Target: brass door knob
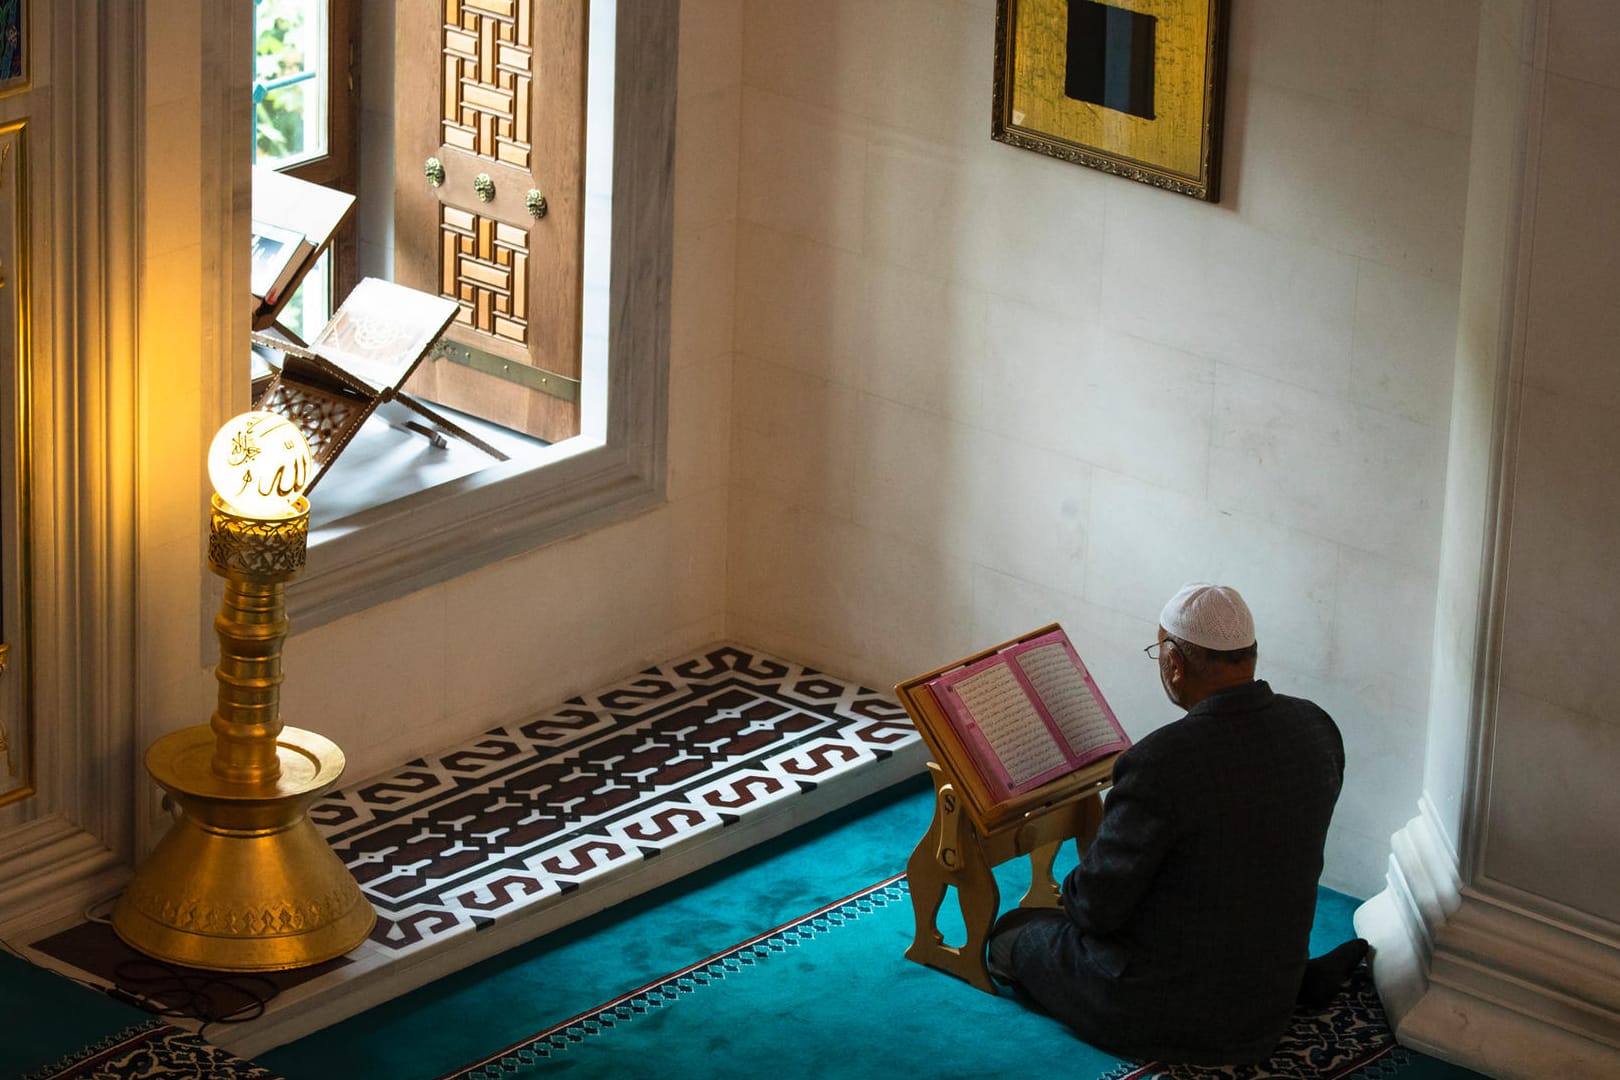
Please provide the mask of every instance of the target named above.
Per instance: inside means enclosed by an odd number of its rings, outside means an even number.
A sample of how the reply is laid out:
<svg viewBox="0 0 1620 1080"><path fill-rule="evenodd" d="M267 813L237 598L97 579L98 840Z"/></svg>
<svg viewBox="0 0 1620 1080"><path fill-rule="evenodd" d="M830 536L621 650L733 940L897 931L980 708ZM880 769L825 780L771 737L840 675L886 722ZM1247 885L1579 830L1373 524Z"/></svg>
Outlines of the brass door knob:
<svg viewBox="0 0 1620 1080"><path fill-rule="evenodd" d="M531 216L537 220L545 217L548 210L547 200L539 190L530 188L525 197L525 204Z"/></svg>
<svg viewBox="0 0 1620 1080"><path fill-rule="evenodd" d="M443 164L435 157L428 157L424 163L424 174L430 186L434 188L440 187L445 179L445 170Z"/></svg>
<svg viewBox="0 0 1620 1080"><path fill-rule="evenodd" d="M474 189L480 201L488 202L493 199L495 192L495 184L488 174L480 173L474 179L473 183Z"/></svg>

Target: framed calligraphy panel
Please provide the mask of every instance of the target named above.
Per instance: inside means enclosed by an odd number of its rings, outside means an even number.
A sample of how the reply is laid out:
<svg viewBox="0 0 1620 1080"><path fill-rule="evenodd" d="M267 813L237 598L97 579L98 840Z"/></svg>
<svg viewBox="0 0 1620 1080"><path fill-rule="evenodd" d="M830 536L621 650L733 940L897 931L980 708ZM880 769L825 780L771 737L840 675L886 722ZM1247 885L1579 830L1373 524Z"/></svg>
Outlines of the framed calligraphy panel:
<svg viewBox="0 0 1620 1080"><path fill-rule="evenodd" d="M1208 201L1218 201L1228 0L998 0L992 135L995 140Z"/></svg>

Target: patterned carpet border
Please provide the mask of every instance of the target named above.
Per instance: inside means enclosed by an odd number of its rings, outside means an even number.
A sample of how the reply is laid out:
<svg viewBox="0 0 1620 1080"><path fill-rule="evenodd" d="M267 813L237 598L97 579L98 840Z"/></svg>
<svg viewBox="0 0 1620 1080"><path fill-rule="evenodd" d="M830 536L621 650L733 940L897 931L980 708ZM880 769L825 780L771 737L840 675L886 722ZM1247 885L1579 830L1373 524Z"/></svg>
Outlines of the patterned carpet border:
<svg viewBox="0 0 1620 1080"><path fill-rule="evenodd" d="M856 920L876 910L904 900L910 894L902 873L656 980L590 1010L553 1025L478 1062L441 1076L438 1080L497 1080L553 1057L588 1038L644 1016L695 991Z"/></svg>
<svg viewBox="0 0 1620 1080"><path fill-rule="evenodd" d="M274 1073L208 1043L196 1035L157 1020L130 1026L36 1073L29 1074L22 1080L143 1080L147 1078L206 1077L212 1080L277 1080Z"/></svg>
<svg viewBox="0 0 1620 1080"><path fill-rule="evenodd" d="M1298 1013L1271 1057L1256 1065L1224 1066L1171 1065L1160 1062L1138 1065L1126 1063L1099 1080L1308 1080L1376 1080L1397 1075L1412 1060L1395 1042L1372 980L1363 972L1356 975L1348 987L1332 1004L1315 1013Z"/></svg>
<svg viewBox="0 0 1620 1080"><path fill-rule="evenodd" d="M633 1021L737 972L909 897L909 885L901 873L545 1029L482 1060L442 1076L437 1080L497 1080L555 1057L587 1039ZM1098 1080L1381 1080L1398 1076L1411 1062L1411 1056L1397 1045L1371 979L1363 970L1331 1005L1315 1013L1299 1013L1271 1057L1258 1065L1202 1066L1121 1063Z"/></svg>

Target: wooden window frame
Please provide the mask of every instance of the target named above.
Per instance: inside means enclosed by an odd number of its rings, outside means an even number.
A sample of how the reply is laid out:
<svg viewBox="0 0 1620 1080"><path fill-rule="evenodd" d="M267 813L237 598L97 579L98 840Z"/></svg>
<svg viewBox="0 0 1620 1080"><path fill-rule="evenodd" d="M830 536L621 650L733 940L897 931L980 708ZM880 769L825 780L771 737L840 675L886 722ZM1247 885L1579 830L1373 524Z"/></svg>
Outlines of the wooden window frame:
<svg viewBox="0 0 1620 1080"><path fill-rule="evenodd" d="M328 33L326 65L328 91L326 153L278 170L288 175L353 194L358 191L358 115L360 98L358 80L361 76L356 62L363 6L358 0L328 0ZM334 307L358 282L358 215L351 215L334 236L330 249L332 272L332 303Z"/></svg>

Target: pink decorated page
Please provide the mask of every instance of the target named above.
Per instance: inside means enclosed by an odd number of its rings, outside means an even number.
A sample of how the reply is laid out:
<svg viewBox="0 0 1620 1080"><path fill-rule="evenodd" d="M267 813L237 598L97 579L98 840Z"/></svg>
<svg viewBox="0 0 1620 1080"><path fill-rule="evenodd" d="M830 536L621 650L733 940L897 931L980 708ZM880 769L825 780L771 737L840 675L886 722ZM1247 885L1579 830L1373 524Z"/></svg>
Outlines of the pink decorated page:
<svg viewBox="0 0 1620 1080"><path fill-rule="evenodd" d="M1127 748L1131 744L1090 674L1060 628L932 680L927 686L971 751L985 783L1002 798L1025 793L1111 753Z"/></svg>

